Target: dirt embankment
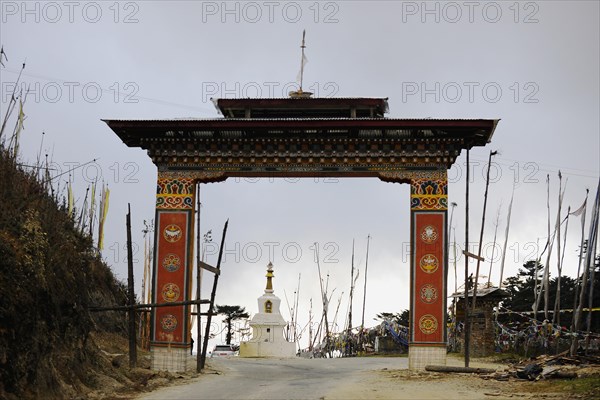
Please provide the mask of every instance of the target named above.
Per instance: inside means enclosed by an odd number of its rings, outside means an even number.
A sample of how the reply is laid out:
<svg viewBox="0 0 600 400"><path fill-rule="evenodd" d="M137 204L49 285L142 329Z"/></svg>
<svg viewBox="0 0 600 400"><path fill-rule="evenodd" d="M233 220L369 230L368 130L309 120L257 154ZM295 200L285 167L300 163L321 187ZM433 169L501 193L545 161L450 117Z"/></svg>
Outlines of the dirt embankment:
<svg viewBox="0 0 600 400"><path fill-rule="evenodd" d="M129 372L122 368L118 355L126 352L126 314L114 312L90 313L88 308L93 305L126 305L125 286L115 278L109 267L100 260L88 234L75 227L73 219L68 216L64 202L52 189L33 174L18 167L14 158L0 147L0 267L0 374L0 398L7 399L40 398L55 399L90 397L97 390L108 387L145 385L151 375L140 369ZM139 360L144 366L144 355Z"/></svg>
<svg viewBox="0 0 600 400"><path fill-rule="evenodd" d="M575 367L579 377L575 379L559 379L532 381L517 379L500 380L486 379L484 375L459 373L443 373L386 368L358 373L352 383L342 385L330 398L335 399L351 398L358 399L458 399L462 400L479 399L600 399L600 366ZM471 367L494 369L500 371L510 367L507 363L497 361L493 359L476 359L471 363ZM452 354L448 359L448 365L459 367L463 365L463 359Z"/></svg>

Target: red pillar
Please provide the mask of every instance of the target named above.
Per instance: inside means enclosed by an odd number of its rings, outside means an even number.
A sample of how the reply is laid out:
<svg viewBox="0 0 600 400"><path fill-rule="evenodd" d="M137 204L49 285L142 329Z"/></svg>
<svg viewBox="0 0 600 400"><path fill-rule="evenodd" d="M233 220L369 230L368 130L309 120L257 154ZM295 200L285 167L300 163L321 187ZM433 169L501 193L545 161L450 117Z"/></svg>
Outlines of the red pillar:
<svg viewBox="0 0 600 400"><path fill-rule="evenodd" d="M423 178L412 179L411 184L411 289L410 314L409 369L421 369L428 365L445 365L447 344L446 324L447 250L447 172L443 170L425 174Z"/></svg>
<svg viewBox="0 0 600 400"><path fill-rule="evenodd" d="M172 173L159 173L157 184L155 227L155 244L153 266L153 287L152 302L157 303L179 302L191 300L193 262L195 183L193 178L180 177ZM153 357L152 367L156 370L184 371L193 363L190 356L191 336L191 311L190 306L158 307L152 310L151 329L151 350Z"/></svg>

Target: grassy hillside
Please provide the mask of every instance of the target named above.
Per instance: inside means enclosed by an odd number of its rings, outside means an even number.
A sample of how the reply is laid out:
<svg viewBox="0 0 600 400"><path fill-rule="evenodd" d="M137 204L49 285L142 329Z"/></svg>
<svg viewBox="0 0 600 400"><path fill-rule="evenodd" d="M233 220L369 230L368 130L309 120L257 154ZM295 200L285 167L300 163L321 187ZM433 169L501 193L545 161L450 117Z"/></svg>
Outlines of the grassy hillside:
<svg viewBox="0 0 600 400"><path fill-rule="evenodd" d="M77 231L66 212L42 185L34 175L17 166L15 160L0 146L0 294L0 398L72 398L94 389L102 383L98 378L99 371L110 376L110 360L105 357L98 343L98 334L112 334L121 337L126 335L125 313L89 313L88 305L126 304L124 285L116 280L109 267L103 263L94 250L91 239Z"/></svg>

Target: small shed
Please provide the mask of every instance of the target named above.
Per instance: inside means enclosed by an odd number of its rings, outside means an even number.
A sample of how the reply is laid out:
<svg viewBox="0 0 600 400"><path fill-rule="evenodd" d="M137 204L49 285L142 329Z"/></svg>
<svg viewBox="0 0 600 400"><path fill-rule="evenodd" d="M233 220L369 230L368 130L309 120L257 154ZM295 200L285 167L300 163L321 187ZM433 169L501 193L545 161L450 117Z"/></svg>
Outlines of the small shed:
<svg viewBox="0 0 600 400"><path fill-rule="evenodd" d="M476 307L474 312L471 310L473 298L473 290L468 291L469 303L469 314L471 317L471 338L470 355L474 357L485 357L493 354L495 350L495 323L493 313L493 309L501 301L510 295L504 290L497 287L477 288L476 299ZM464 292L460 293L455 293L451 296L457 301L456 316L457 323L464 323L465 319L465 315ZM460 339L463 344L460 351L464 353L464 328L461 333Z"/></svg>

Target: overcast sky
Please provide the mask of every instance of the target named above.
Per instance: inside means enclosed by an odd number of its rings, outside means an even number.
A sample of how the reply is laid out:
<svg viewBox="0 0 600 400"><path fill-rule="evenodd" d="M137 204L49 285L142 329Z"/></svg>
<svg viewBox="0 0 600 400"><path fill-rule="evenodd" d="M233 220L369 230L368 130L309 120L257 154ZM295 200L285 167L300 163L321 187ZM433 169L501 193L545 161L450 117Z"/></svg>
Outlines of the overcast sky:
<svg viewBox="0 0 600 400"><path fill-rule="evenodd" d="M595 1L477 2L339 1L257 2L143 1L121 2L37 2L1 1L0 41L9 59L0 71L2 116L22 62L28 63L22 79L32 88L24 110L27 117L21 139L22 161L34 164L39 150L50 155L57 174L77 164L98 160L72 174L80 206L87 186L98 174L112 189L103 256L119 277L125 279L125 215L128 201L133 211L134 240L139 247L136 267L137 292L141 292L143 221L154 219L156 168L143 150L127 147L100 119L154 119L219 117L210 97L284 97L296 87L302 30L307 29L305 88L322 97L389 97L390 118L480 118L501 119L490 145L471 151L472 168L470 240L478 241L485 183L485 165L490 150L500 150L493 166L485 234L485 258L491 257L495 217L500 208L498 242L503 244L507 209L514 182L515 198L504 277L514 275L524 262L534 258L546 240L546 174L550 174L552 223L556 218L559 168L566 188L564 207L579 208L589 187L593 199L600 173L599 158L599 3ZM289 320L284 290L291 302L300 275L300 325L307 323L310 298L316 315L322 312L313 243L319 243L322 273L329 273L329 289L333 291L330 322L342 293L337 324L343 326L347 315L352 241L356 240L355 265L362 269L355 294L353 325L360 324L367 234L371 235L365 325L374 325L377 312L399 312L409 306L409 186L368 179L332 179L272 180L231 179L202 187L201 233L211 229L217 243L227 217L230 221L217 304L243 305L252 313L257 311L256 299L264 291L266 266L271 257L275 267L274 292L282 298L282 314ZM465 152L449 172L449 201L458 203L453 218L457 242L464 247ZM564 270L573 277L577 267L580 221L570 218ZM499 246L491 277L498 284ZM458 279L464 280L464 259L458 259ZM216 264L216 250L208 248L207 262ZM448 288L454 289L454 271L450 262ZM556 257L553 253L550 273L556 274ZM482 274L488 276L486 261Z"/></svg>

